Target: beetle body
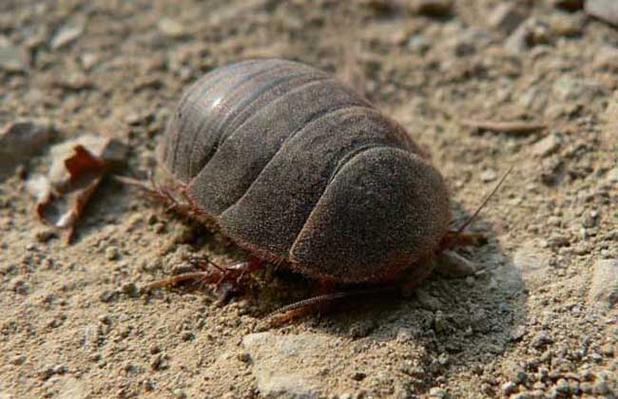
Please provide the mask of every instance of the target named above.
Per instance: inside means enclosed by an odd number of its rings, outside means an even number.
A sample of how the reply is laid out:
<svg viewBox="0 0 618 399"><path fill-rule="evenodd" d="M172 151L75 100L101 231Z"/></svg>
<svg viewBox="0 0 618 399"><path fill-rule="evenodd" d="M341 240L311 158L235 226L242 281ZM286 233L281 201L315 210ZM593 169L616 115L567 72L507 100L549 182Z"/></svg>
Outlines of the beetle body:
<svg viewBox="0 0 618 399"><path fill-rule="evenodd" d="M277 59L248 60L216 69L198 81L185 93L167 127L159 153L161 164L183 187L193 203L229 238L258 257L269 261L282 262L310 278L341 283L374 283L396 280L404 270L412 269L420 275L427 262L439 249L450 220L447 191L441 175L422 155L419 149L399 124L381 114L366 100L325 73L301 63Z"/></svg>

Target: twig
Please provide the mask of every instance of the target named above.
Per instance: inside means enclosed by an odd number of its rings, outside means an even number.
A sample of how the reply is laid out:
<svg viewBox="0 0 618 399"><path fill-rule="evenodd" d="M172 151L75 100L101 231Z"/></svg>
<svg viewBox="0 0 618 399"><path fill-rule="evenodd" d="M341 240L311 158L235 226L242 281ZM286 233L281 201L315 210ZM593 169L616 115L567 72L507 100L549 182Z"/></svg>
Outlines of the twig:
<svg viewBox="0 0 618 399"><path fill-rule="evenodd" d="M474 128L483 131L489 131L505 133L514 133L512 134L521 133L521 134L528 133L532 133L538 131L543 130L547 127L544 123L526 122L523 121L507 122L480 121L476 120L463 120L461 123L465 126Z"/></svg>

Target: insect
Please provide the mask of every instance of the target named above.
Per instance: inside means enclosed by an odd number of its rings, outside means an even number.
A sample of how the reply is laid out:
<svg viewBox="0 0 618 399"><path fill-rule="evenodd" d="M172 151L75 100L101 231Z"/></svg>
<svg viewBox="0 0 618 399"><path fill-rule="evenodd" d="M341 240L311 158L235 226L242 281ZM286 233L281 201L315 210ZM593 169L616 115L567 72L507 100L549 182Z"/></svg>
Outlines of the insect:
<svg viewBox="0 0 618 399"><path fill-rule="evenodd" d="M264 261L283 265L311 279L328 284L387 284L405 280L413 287L430 274L438 258L448 258L450 264L461 259L449 250L455 245L468 243L472 236L450 230L449 195L443 177L399 124L381 113L365 99L327 74L307 65L280 59L256 59L221 67L205 75L185 92L169 122L158 150L159 162L174 182L172 187L156 187L159 197L210 224L252 255L252 260L227 268L216 267L212 270L173 277L154 286L160 286L198 277L217 283L234 280L260 267Z"/></svg>

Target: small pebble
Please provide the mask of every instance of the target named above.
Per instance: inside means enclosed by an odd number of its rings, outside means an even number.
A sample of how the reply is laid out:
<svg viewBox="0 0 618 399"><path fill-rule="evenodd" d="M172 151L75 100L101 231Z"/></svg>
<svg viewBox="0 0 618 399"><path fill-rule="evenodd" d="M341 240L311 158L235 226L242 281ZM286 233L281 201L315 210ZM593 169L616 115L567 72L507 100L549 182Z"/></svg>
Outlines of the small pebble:
<svg viewBox="0 0 618 399"><path fill-rule="evenodd" d="M531 150L532 154L543 157L546 157L556 152L560 147L562 141L560 137L556 134L551 134L540 140L533 145Z"/></svg>
<svg viewBox="0 0 618 399"><path fill-rule="evenodd" d="M117 298L117 292L108 290L104 290L99 296L100 301L105 303L109 303L113 301Z"/></svg>
<svg viewBox="0 0 618 399"><path fill-rule="evenodd" d="M22 365L26 360L26 356L24 355L15 355L10 361L11 364L16 365Z"/></svg>
<svg viewBox="0 0 618 399"><path fill-rule="evenodd" d="M167 369L169 367L167 361L167 355L164 353L160 353L155 355L151 361L150 365L152 369L156 371L163 370Z"/></svg>
<svg viewBox="0 0 618 399"><path fill-rule="evenodd" d="M158 23L158 29L165 35L172 38L180 38L186 34L184 26L178 22L169 18L161 18Z"/></svg>
<svg viewBox="0 0 618 399"><path fill-rule="evenodd" d="M127 283L122 286L122 292L126 295L132 298L136 298L140 296L140 289L133 283Z"/></svg>
<svg viewBox="0 0 618 399"><path fill-rule="evenodd" d="M544 347L554 342L553 341L553 340L547 331L542 331L537 334L532 343L532 347L539 349Z"/></svg>
<svg viewBox="0 0 618 399"><path fill-rule="evenodd" d="M488 182L494 181L497 177L497 173L492 169L487 169L480 174L480 178L482 181L487 183Z"/></svg>
<svg viewBox="0 0 618 399"><path fill-rule="evenodd" d="M108 246L105 250L105 255L108 260L113 261L118 260L120 255L119 256L119 251L117 247L113 246Z"/></svg>
<svg viewBox="0 0 618 399"><path fill-rule="evenodd" d="M179 389L174 389L173 392L174 398L179 399L183 399L187 398L187 396L185 392L183 390Z"/></svg>
<svg viewBox="0 0 618 399"><path fill-rule="evenodd" d="M251 357L249 353L247 352L242 352L238 354L238 360L239 360L244 363L247 363L251 362Z"/></svg>
<svg viewBox="0 0 618 399"><path fill-rule="evenodd" d="M361 381L365 379L367 375L365 374L367 373L360 372L357 372L353 373L351 378L356 381Z"/></svg>
<svg viewBox="0 0 618 399"><path fill-rule="evenodd" d="M186 331L182 333L181 338L184 341L190 341L194 339L194 335L193 333L189 331Z"/></svg>
<svg viewBox="0 0 618 399"><path fill-rule="evenodd" d="M503 384L501 388L504 395L508 395L507 396L515 392L517 388L517 385L513 382L508 382L504 384Z"/></svg>
<svg viewBox="0 0 618 399"><path fill-rule="evenodd" d="M444 389L437 387L431 387L429 391L429 396L432 398L440 399L444 399L448 398L448 394Z"/></svg>
<svg viewBox="0 0 618 399"><path fill-rule="evenodd" d="M61 27L59 31L55 34L50 43L50 47L54 50L62 48L70 44L76 40L80 37L83 31L83 26L79 25L79 26L66 25Z"/></svg>

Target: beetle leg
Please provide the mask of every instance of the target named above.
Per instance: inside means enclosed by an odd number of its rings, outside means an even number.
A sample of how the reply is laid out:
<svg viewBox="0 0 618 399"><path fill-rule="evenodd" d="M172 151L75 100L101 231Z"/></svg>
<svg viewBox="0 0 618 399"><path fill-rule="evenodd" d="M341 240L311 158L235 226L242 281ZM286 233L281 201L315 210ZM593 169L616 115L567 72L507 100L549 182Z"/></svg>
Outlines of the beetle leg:
<svg viewBox="0 0 618 399"><path fill-rule="evenodd" d="M222 299L228 298L233 294L237 292L242 284L242 279L248 274L256 271L264 267L265 262L257 258L251 257L247 260L224 267L220 266L208 259L203 260L197 265L204 270L193 272L188 272L153 282L145 287L145 290L149 290L172 286L189 281L198 281L205 285L212 285L214 289Z"/></svg>
<svg viewBox="0 0 618 399"><path fill-rule="evenodd" d="M396 291L396 287L392 286L384 286L382 287L334 292L316 296L290 304L278 309L266 316L265 321L269 327L277 327L311 314L317 313L321 311L343 299L357 296L383 294Z"/></svg>
<svg viewBox="0 0 618 399"><path fill-rule="evenodd" d="M477 246L483 244L487 242L487 237L483 233L473 232L461 232L450 230L445 235L443 239L441 244L441 248L445 249L449 249L454 247L463 246Z"/></svg>
<svg viewBox="0 0 618 399"><path fill-rule="evenodd" d="M187 281L193 280L197 280L208 277L210 273L206 271L202 271L198 272L192 272L184 273L174 276L156 281L145 286L144 289L148 291L159 288L170 286L174 286L180 283Z"/></svg>

